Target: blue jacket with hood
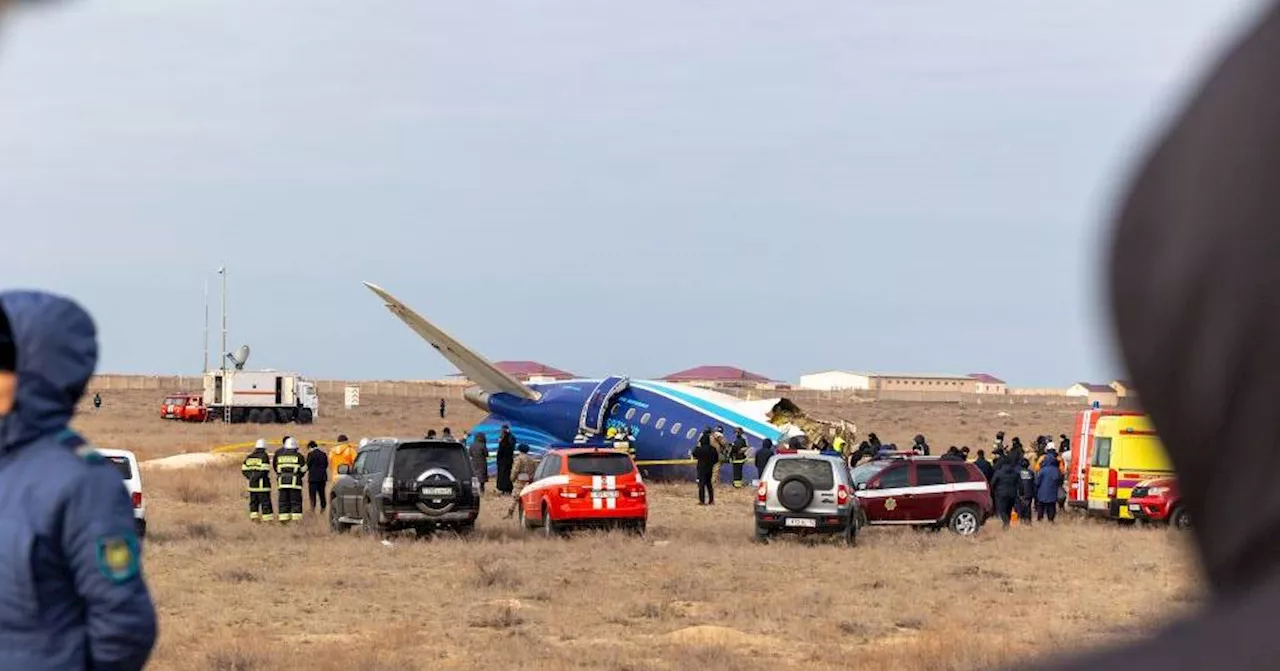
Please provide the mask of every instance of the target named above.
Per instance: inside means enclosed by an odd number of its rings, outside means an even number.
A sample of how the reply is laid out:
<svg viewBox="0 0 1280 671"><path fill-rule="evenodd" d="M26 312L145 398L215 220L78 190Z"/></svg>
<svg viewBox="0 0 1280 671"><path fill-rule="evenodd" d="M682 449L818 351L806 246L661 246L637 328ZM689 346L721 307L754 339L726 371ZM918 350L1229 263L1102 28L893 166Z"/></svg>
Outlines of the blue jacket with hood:
<svg viewBox="0 0 1280 671"><path fill-rule="evenodd" d="M0 419L0 668L21 671L135 671L143 668L154 644L157 628L154 606L140 571L140 546L135 533L131 502L115 467L94 452L67 426L97 363L96 331L89 315L68 299L37 292L0 292L0 307L7 315L16 351L16 405Z"/></svg>
<svg viewBox="0 0 1280 671"><path fill-rule="evenodd" d="M1036 487L1036 501L1040 503L1057 503L1059 491L1063 483L1062 472L1059 470L1055 451L1049 449L1046 453L1047 458L1036 475L1035 481Z"/></svg>

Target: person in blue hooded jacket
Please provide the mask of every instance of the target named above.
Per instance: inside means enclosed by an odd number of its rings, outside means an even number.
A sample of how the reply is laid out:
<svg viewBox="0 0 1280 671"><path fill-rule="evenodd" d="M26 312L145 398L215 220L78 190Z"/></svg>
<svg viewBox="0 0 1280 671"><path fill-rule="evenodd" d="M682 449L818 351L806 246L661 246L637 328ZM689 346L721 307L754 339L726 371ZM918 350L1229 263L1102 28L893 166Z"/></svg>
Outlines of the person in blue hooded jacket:
<svg viewBox="0 0 1280 671"><path fill-rule="evenodd" d="M1035 477L1036 493L1036 519L1040 520L1047 516L1050 522L1055 521L1058 498L1058 494L1063 482L1062 472L1059 468L1055 451L1049 448L1046 452L1046 459Z"/></svg>
<svg viewBox="0 0 1280 671"><path fill-rule="evenodd" d="M145 667L157 635L156 611L141 571L140 542L135 532L131 502L117 469L67 427L97 363L96 329L89 315L71 300L44 293L0 291L0 669L22 671L136 671Z"/></svg>

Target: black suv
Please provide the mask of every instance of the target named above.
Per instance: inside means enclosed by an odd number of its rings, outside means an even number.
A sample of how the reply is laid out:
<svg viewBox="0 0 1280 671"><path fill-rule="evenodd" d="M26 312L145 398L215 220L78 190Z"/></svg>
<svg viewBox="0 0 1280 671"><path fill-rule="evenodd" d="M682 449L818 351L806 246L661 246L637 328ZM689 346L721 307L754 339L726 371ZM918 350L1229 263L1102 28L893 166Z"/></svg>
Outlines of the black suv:
<svg viewBox="0 0 1280 671"><path fill-rule="evenodd" d="M465 533L472 531L480 508L480 483L474 476L463 443L449 441L381 438L372 440L360 449L352 467L340 466L330 497L330 526L333 531L344 531L352 526L362 526L366 532L377 533L412 528L421 535L442 527Z"/></svg>

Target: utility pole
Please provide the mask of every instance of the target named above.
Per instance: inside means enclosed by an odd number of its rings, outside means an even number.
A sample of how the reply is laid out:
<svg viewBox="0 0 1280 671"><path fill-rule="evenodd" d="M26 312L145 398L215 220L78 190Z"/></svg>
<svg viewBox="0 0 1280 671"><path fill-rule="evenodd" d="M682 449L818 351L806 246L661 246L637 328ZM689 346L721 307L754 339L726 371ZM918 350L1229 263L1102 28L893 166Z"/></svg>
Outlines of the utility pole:
<svg viewBox="0 0 1280 671"><path fill-rule="evenodd" d="M227 320L226 297L227 278L225 264L219 268L219 274L222 279L221 308L222 312L222 333L220 359L221 375L221 398L224 409L223 415L224 423L230 423L231 407L226 391L228 386L227 381L226 357L227 351Z"/></svg>
<svg viewBox="0 0 1280 671"><path fill-rule="evenodd" d="M204 282L204 333L203 337L204 353L204 364L202 370L202 376L209 371L209 287L206 275Z"/></svg>

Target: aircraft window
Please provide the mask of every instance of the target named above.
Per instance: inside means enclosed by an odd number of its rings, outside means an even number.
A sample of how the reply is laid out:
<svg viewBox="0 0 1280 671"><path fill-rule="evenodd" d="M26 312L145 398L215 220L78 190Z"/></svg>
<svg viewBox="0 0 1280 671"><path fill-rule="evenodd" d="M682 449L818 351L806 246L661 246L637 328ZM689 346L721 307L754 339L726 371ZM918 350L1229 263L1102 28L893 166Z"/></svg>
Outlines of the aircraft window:
<svg viewBox="0 0 1280 671"><path fill-rule="evenodd" d="M625 419L628 420L634 419L633 418L636 413L636 408L629 408L625 415Z"/></svg>
<svg viewBox="0 0 1280 671"><path fill-rule="evenodd" d="M686 440L693 440L697 435L697 428L690 428L686 435Z"/></svg>
<svg viewBox="0 0 1280 671"><path fill-rule="evenodd" d="M657 430L660 430L664 427L666 422L666 418L659 418L653 427Z"/></svg>
<svg viewBox="0 0 1280 671"><path fill-rule="evenodd" d="M651 416L651 413L644 413L640 420L640 425L646 425Z"/></svg>
<svg viewBox="0 0 1280 671"><path fill-rule="evenodd" d="M682 424L678 422L672 426L671 431L672 435L679 435L682 425Z"/></svg>

